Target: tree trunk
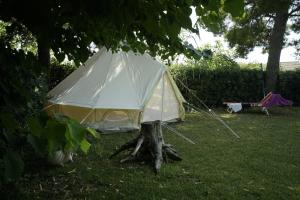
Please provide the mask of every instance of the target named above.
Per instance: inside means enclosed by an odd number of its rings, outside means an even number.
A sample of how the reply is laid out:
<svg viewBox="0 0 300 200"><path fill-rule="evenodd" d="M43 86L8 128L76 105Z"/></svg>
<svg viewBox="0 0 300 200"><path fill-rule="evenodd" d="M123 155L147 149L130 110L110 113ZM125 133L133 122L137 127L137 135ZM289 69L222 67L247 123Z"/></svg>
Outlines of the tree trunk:
<svg viewBox="0 0 300 200"><path fill-rule="evenodd" d="M163 161L168 161L168 158L175 161L183 160L177 155L176 149L175 151L170 144L165 144L162 135L161 121L156 121L152 123L142 124L141 131L138 137L130 141L123 145L115 152L111 156L111 158L119 153L128 149L132 149L129 155L120 161L122 163L130 161L146 161L150 162L153 166L156 173L158 173L160 169L161 165Z"/></svg>
<svg viewBox="0 0 300 200"><path fill-rule="evenodd" d="M272 32L270 37L269 44L269 52L266 71L266 93L277 90L276 89L276 88L279 72L280 57L281 51L283 47L284 42L284 38L287 22L289 16L288 15L289 6L286 6L286 8L283 8L281 11L277 12L274 20L274 24Z"/></svg>
<svg viewBox="0 0 300 200"><path fill-rule="evenodd" d="M38 54L38 62L40 66L40 67L44 69L46 73L46 80L48 84L49 87L50 83L50 50L49 37L47 31L40 31L42 32L38 35L37 36Z"/></svg>
<svg viewBox="0 0 300 200"><path fill-rule="evenodd" d="M41 35L40 34L37 38L38 50L38 61L41 66L42 67L46 67L44 68L48 69L50 65L50 47L47 35L45 34Z"/></svg>

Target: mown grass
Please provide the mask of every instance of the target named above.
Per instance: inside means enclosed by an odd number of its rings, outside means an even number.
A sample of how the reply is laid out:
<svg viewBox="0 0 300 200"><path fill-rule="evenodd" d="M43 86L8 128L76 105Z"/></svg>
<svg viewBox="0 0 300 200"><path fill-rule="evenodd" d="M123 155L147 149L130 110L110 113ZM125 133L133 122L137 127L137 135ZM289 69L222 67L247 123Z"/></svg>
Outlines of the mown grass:
<svg viewBox="0 0 300 200"><path fill-rule="evenodd" d="M62 167L52 168L38 165L17 184L19 190L13 194L7 191L7 196L28 199L169 199L251 199L300 199L300 108L278 108L271 111L271 118L259 112L246 112L238 114L228 114L221 110L217 112L240 135L240 139L236 138L218 122L203 114L188 114L185 122L174 125L181 133L195 141L196 145L189 144L181 138L165 130L164 135L166 142L173 144L183 158L184 161L164 164L159 175L155 175L150 165L132 163L122 164L118 163L124 153L111 160L107 158L118 146L135 137L133 133L102 135L101 139L93 142L93 146L88 156L79 155L75 156L75 162Z"/></svg>

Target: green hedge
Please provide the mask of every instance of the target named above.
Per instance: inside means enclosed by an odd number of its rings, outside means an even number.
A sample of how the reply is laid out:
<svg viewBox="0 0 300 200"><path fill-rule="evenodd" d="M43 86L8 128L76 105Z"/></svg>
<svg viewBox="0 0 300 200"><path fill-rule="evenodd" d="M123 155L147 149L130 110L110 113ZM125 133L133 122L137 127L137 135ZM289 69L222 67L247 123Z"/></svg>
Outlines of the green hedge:
<svg viewBox="0 0 300 200"><path fill-rule="evenodd" d="M171 67L170 70L179 87L187 101L195 105L199 105L199 101L191 94L193 93L208 105L213 106L220 106L225 101L259 102L263 96L262 80L264 75L257 69L246 69L238 68L226 69L218 68L212 69L186 66ZM287 72L281 72L279 78L279 88L278 90L285 98L293 100L296 106L300 104L300 71L291 71ZM185 88L183 84L187 86L191 91Z"/></svg>
<svg viewBox="0 0 300 200"><path fill-rule="evenodd" d="M281 72L279 76L279 90L278 90L282 95L284 97L293 100L295 105L300 105L300 70L296 70L298 71L291 71Z"/></svg>

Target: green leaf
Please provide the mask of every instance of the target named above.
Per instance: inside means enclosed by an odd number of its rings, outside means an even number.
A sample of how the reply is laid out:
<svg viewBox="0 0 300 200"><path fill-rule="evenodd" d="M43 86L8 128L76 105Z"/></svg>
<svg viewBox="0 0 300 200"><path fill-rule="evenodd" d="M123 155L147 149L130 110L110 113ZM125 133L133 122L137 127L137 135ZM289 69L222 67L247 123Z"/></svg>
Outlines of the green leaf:
<svg viewBox="0 0 300 200"><path fill-rule="evenodd" d="M18 179L22 174L24 168L24 164L21 158L18 153L12 151L8 151L4 156L3 161L4 159L4 174L5 180L9 181L13 181Z"/></svg>
<svg viewBox="0 0 300 200"><path fill-rule="evenodd" d="M197 6L196 9L196 14L199 16L204 15L206 11L205 10L201 5L199 6Z"/></svg>
<svg viewBox="0 0 300 200"><path fill-rule="evenodd" d="M244 9L245 3L244 5L244 0L225 0L224 5L224 11L229 12L233 17L237 17L242 16L243 12L244 14Z"/></svg>
<svg viewBox="0 0 300 200"><path fill-rule="evenodd" d="M65 134L64 134L66 130L64 125L54 119L51 119L47 122L45 130L47 139L48 139L48 149L49 153L51 153L62 148L65 143Z"/></svg>
<svg viewBox="0 0 300 200"><path fill-rule="evenodd" d="M80 144L80 148L86 155L91 145L86 139L83 139Z"/></svg>
<svg viewBox="0 0 300 200"><path fill-rule="evenodd" d="M88 127L86 129L89 134L90 134L95 138L99 139L100 138L100 134L98 134L96 130L92 128Z"/></svg>
<svg viewBox="0 0 300 200"><path fill-rule="evenodd" d="M36 117L31 117L27 119L27 123L30 130L31 134L35 136L40 137L43 130L44 129L41 124L38 118Z"/></svg>
<svg viewBox="0 0 300 200"><path fill-rule="evenodd" d="M148 14L147 21L146 19L143 23L144 28L149 32L151 32L155 35L157 35L161 34L161 30L159 28L157 21L153 16L149 15Z"/></svg>
<svg viewBox="0 0 300 200"><path fill-rule="evenodd" d="M81 142L84 138L86 131L86 129L81 125L77 122L71 119L66 118L65 124L66 126L66 130L65 135L66 141L65 150L72 151L76 151L80 146Z"/></svg>
<svg viewBox="0 0 300 200"><path fill-rule="evenodd" d="M218 13L214 12L209 12L207 15L202 17L201 19L205 26L211 31L215 33L218 33L220 31L221 27L222 20L222 16L218 15Z"/></svg>
<svg viewBox="0 0 300 200"><path fill-rule="evenodd" d="M221 0L209 0L205 5L205 3L203 4L204 8L208 10L215 11L219 10L219 9L221 6Z"/></svg>
<svg viewBox="0 0 300 200"><path fill-rule="evenodd" d="M72 120L69 120L67 123L67 129L70 135L70 139L75 143L77 144L81 144L79 143L84 139L85 133L85 128L76 122Z"/></svg>
<svg viewBox="0 0 300 200"><path fill-rule="evenodd" d="M180 25L179 30L181 30L181 26L183 28L189 29L192 29L192 22L190 18L191 12L192 14L192 9L190 8L186 8L188 9L183 10L183 8L179 8L181 9L177 9L177 12L173 14L175 15L177 20L179 21Z"/></svg>

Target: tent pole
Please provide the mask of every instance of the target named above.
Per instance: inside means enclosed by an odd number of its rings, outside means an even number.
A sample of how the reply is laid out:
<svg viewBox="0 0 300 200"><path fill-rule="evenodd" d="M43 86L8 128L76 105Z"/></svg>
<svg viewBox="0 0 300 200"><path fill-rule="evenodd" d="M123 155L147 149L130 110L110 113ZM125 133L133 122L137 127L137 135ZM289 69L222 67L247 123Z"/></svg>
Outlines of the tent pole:
<svg viewBox="0 0 300 200"><path fill-rule="evenodd" d="M165 85L165 79L164 81L165 77L165 73L167 72L164 72L162 76L162 103L161 107L162 105L161 118L161 122L163 123L164 108L164 99ZM162 141L164 144L164 140L163 133L161 130L161 135Z"/></svg>
<svg viewBox="0 0 300 200"><path fill-rule="evenodd" d="M162 105L161 103L162 108L161 117L161 121L163 121L164 106L164 94L165 90L164 92L165 86L165 79L164 81L165 75L165 71L164 74L162 76Z"/></svg>

